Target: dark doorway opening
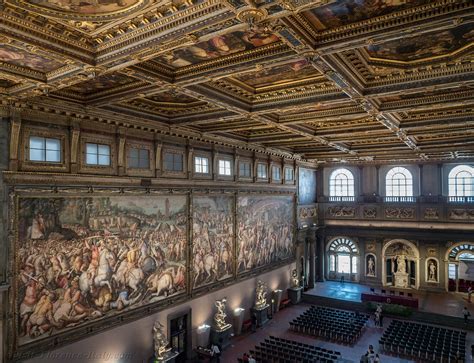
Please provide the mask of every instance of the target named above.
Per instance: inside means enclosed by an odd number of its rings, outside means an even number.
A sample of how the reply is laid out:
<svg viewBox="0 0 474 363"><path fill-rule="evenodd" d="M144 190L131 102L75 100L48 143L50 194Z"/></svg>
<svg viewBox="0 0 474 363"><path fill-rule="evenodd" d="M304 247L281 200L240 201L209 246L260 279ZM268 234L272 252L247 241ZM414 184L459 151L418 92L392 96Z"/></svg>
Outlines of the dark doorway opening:
<svg viewBox="0 0 474 363"><path fill-rule="evenodd" d="M191 312L189 311L167 317L169 318L169 333L170 345L175 352L179 353L175 360L176 363L182 363L186 362L187 358L191 351L191 330L190 326L191 320Z"/></svg>

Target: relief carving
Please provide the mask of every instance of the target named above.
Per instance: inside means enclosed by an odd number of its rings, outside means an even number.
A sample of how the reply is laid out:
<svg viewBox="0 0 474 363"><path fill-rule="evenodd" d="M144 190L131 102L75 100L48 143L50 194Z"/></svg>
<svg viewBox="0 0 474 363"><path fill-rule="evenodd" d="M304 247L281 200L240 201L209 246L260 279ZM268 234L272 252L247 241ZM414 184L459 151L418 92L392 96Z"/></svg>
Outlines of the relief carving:
<svg viewBox="0 0 474 363"><path fill-rule="evenodd" d="M328 212L331 217L354 217L355 215L355 209L354 207L342 206L334 206L329 208L328 207Z"/></svg>
<svg viewBox="0 0 474 363"><path fill-rule="evenodd" d="M424 214L424 218L427 219L439 219L439 213L437 209L435 208L425 208Z"/></svg>
<svg viewBox="0 0 474 363"><path fill-rule="evenodd" d="M449 219L460 220L470 220L474 219L474 209L451 209L449 213Z"/></svg>
<svg viewBox="0 0 474 363"><path fill-rule="evenodd" d="M317 217L317 207L304 207L300 209L299 216L300 219L312 218Z"/></svg>
<svg viewBox="0 0 474 363"><path fill-rule="evenodd" d="M363 210L363 217L366 218L376 218L377 212L377 211L376 207L365 207Z"/></svg>
<svg viewBox="0 0 474 363"><path fill-rule="evenodd" d="M415 215L415 209L413 208L393 207L390 207L385 209L385 216L386 218L395 219L413 219Z"/></svg>

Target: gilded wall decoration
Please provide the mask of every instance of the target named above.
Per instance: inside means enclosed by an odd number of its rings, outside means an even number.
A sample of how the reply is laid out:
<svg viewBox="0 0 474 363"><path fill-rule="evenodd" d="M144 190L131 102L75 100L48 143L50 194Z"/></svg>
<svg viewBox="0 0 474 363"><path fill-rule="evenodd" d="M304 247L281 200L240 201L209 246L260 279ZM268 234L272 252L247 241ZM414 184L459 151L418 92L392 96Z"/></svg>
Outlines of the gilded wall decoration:
<svg viewBox="0 0 474 363"><path fill-rule="evenodd" d="M385 208L385 216L386 218L395 219L413 219L415 216L415 210L414 208L394 207L389 207Z"/></svg>
<svg viewBox="0 0 474 363"><path fill-rule="evenodd" d="M429 34L424 34L417 37L407 37L381 44L367 46L367 50L370 56L374 58L379 58L406 62L435 57L451 53L465 46L474 40L474 24L470 23L446 30L434 32Z"/></svg>
<svg viewBox="0 0 474 363"><path fill-rule="evenodd" d="M374 252L376 251L376 247L375 243L371 242L367 243L366 244L366 251L370 252Z"/></svg>
<svg viewBox="0 0 474 363"><path fill-rule="evenodd" d="M355 217L355 209L354 207L346 206L333 206L328 208L328 212L329 216L334 217Z"/></svg>
<svg viewBox="0 0 474 363"><path fill-rule="evenodd" d="M363 217L366 218L376 218L377 214L377 208L375 207L364 207L363 210Z"/></svg>
<svg viewBox="0 0 474 363"><path fill-rule="evenodd" d="M337 0L327 5L318 7L306 13L306 14L316 28L320 29L329 28L333 28L365 20L372 18L389 14L393 12L407 9L431 2L427 0L385 1L359 0Z"/></svg>
<svg viewBox="0 0 474 363"><path fill-rule="evenodd" d="M474 209L451 209L449 212L449 219L456 220L473 220L474 218Z"/></svg>
<svg viewBox="0 0 474 363"><path fill-rule="evenodd" d="M439 219L439 212L437 208L425 208L424 213L424 218L427 219L435 220Z"/></svg>
<svg viewBox="0 0 474 363"><path fill-rule="evenodd" d="M179 49L159 57L157 60L162 62L170 66L178 68L218 58L224 56L253 49L279 41L279 39L275 34L256 31L252 31L238 31L228 34L216 36L207 41L192 45L183 49Z"/></svg>
<svg viewBox="0 0 474 363"><path fill-rule="evenodd" d="M292 196L250 196L239 196L237 202L237 272L241 274L263 266L292 258L294 255L293 240L294 236L294 201Z"/></svg>
<svg viewBox="0 0 474 363"><path fill-rule="evenodd" d="M65 331L89 322L108 317L185 292L186 288L186 241L187 229L186 196L139 196L24 198L18 199L18 207L16 309L18 341L20 345Z"/></svg>
<svg viewBox="0 0 474 363"><path fill-rule="evenodd" d="M432 257L436 256L438 251L436 247L428 247L427 250L427 254Z"/></svg>
<svg viewBox="0 0 474 363"><path fill-rule="evenodd" d="M234 244L234 217L233 208L234 198L230 196L195 196L192 202L193 217L192 242L192 286L195 288L229 278L233 276Z"/></svg>
<svg viewBox="0 0 474 363"><path fill-rule="evenodd" d="M94 1L88 0L84 1L62 0L64 1L42 0L31 1L33 0L28 0L25 2L41 7L68 12L83 14L96 14L111 13L128 8L142 1L140 0L123 0L101 1Z"/></svg>

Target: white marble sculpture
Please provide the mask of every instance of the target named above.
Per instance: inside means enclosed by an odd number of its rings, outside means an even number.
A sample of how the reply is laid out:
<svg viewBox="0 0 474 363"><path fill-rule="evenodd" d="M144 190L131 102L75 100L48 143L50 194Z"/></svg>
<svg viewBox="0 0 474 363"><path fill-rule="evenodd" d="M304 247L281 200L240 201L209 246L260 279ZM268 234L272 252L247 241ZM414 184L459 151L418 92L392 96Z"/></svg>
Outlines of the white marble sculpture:
<svg viewBox="0 0 474 363"><path fill-rule="evenodd" d="M267 288L266 285L263 281L259 280L257 281L256 296L255 309L259 310L264 308L268 306L266 297L267 291L266 292Z"/></svg>
<svg viewBox="0 0 474 363"><path fill-rule="evenodd" d="M436 282L437 280L437 269L436 265L432 259L429 263L428 270L428 281Z"/></svg>
<svg viewBox="0 0 474 363"><path fill-rule="evenodd" d="M291 281L291 288L292 288L296 289L300 287L300 283L299 279L297 275L297 270L295 269L292 270Z"/></svg>
<svg viewBox="0 0 474 363"><path fill-rule="evenodd" d="M223 300L217 300L215 303L217 310L214 316L214 326L216 331L222 331L230 327L230 324L226 323L226 317L227 315L225 311L226 309L226 298L221 299Z"/></svg>
<svg viewBox="0 0 474 363"><path fill-rule="evenodd" d="M367 275L370 276L375 276L375 265L374 258L371 256L369 256L368 261L368 270Z"/></svg>

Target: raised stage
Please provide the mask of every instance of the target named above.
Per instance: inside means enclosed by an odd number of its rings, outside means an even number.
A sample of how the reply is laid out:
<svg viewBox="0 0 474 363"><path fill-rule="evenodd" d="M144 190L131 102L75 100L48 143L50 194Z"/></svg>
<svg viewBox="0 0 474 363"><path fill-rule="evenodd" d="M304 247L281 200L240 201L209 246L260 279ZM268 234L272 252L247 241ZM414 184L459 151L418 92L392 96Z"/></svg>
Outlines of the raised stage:
<svg viewBox="0 0 474 363"><path fill-rule="evenodd" d="M439 292L420 291L411 289L407 289L383 288L388 291L391 290L395 291L395 296L399 296L399 291L403 291L405 296L409 293L408 292L412 294L413 298L418 299L418 311L423 312L444 315L454 317L462 317L462 310L465 305L471 313L471 317L474 317L474 303L467 302L467 293ZM342 283L338 281L327 281L325 282L317 282L314 288L304 292L303 296L316 296L338 300L346 302L362 303L361 294L372 294L371 286L348 282ZM375 293L381 294L381 288L374 288Z"/></svg>

